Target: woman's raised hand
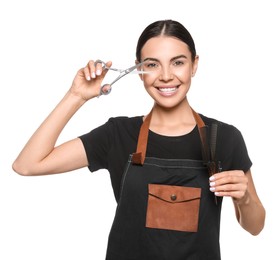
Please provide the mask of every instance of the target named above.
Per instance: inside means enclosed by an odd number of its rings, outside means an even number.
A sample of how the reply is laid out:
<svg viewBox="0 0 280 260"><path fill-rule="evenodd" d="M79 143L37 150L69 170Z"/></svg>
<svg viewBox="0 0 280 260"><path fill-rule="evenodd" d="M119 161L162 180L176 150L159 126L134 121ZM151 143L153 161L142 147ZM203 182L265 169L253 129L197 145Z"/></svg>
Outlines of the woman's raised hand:
<svg viewBox="0 0 280 260"><path fill-rule="evenodd" d="M100 95L100 91L102 82L108 70L107 69L103 69L101 64L99 62L95 65L93 60L90 60L85 67L80 69L77 73L73 81L72 85L70 89L70 92L75 95L78 96L85 101L87 101L90 99ZM111 67L112 63L113 62L109 61L106 64L107 67Z"/></svg>

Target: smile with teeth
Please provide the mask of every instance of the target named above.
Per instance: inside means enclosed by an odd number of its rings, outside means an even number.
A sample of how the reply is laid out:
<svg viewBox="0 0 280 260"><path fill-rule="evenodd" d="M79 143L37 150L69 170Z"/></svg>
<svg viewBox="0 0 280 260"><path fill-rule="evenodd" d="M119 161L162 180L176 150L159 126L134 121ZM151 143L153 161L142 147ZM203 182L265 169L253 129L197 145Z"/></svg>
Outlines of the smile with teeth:
<svg viewBox="0 0 280 260"><path fill-rule="evenodd" d="M166 93L170 93L175 92L178 88L178 86L173 86L175 87L157 87L157 89L161 92Z"/></svg>

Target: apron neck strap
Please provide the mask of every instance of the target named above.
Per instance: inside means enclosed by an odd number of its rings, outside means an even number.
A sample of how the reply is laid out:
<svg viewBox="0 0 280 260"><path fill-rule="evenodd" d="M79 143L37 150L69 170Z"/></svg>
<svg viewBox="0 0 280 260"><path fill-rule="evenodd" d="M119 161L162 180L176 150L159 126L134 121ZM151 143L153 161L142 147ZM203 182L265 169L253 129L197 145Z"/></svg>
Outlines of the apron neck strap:
<svg viewBox="0 0 280 260"><path fill-rule="evenodd" d="M150 123L152 116L152 109L149 114L146 117L144 121L141 126L138 138L137 148L136 152L132 154L132 163L135 164L143 165L145 160L147 147L149 130ZM204 143L204 137L201 130L205 125L202 119L198 113L196 113L192 108L192 112L195 120L198 127L200 136L202 143Z"/></svg>

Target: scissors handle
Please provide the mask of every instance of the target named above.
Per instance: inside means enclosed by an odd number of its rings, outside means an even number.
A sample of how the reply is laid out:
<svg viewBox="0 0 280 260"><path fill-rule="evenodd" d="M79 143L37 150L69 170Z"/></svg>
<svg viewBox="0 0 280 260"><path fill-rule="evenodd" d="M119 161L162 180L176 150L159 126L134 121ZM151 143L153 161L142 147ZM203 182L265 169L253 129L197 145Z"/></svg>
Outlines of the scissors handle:
<svg viewBox="0 0 280 260"><path fill-rule="evenodd" d="M106 95L110 94L110 93L112 89L111 84L105 84L101 87L99 96L102 95ZM107 89L104 88L107 87Z"/></svg>
<svg viewBox="0 0 280 260"><path fill-rule="evenodd" d="M101 86L99 96L97 97L100 97L102 95L107 95L111 92L112 88L111 89L111 84L103 84L105 85ZM113 68L107 67L105 62L101 60L100 61L99 59L94 62L95 67L99 62L101 65L103 70L104 69L116 71L119 71L119 69L115 69ZM107 87L107 89L104 88Z"/></svg>

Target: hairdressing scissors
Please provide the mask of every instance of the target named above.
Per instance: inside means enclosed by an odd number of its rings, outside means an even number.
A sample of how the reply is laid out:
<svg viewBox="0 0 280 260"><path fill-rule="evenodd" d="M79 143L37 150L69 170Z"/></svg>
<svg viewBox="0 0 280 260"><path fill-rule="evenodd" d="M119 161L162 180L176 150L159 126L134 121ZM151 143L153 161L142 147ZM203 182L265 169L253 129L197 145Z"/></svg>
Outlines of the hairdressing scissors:
<svg viewBox="0 0 280 260"><path fill-rule="evenodd" d="M130 73L137 74L143 74L148 73L148 72L141 70L134 70L138 67L142 65L146 62L145 61L137 64L129 68L125 69L118 69L106 66L106 64L104 61L100 60L96 60L94 64L96 64L95 65L99 63L101 64L103 69L112 70L118 72L119 72L119 76L109 84L108 83L101 86L99 97L101 95L107 95L111 92L112 88L112 85L124 76ZM106 87L108 88L105 92L104 88Z"/></svg>

